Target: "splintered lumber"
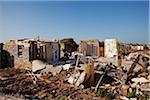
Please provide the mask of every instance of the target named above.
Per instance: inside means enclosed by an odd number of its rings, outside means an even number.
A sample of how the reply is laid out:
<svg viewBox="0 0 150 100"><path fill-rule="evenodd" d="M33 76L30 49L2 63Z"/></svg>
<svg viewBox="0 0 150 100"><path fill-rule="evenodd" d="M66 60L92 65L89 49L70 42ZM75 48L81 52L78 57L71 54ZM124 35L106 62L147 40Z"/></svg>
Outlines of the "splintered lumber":
<svg viewBox="0 0 150 100"><path fill-rule="evenodd" d="M75 67L75 69L78 65L80 57L78 56Z"/></svg>
<svg viewBox="0 0 150 100"><path fill-rule="evenodd" d="M87 64L85 71L87 74L86 80L89 80L89 85L92 86L94 82L94 63L93 62L90 64L91 63Z"/></svg>
<svg viewBox="0 0 150 100"><path fill-rule="evenodd" d="M128 72L127 75L131 75L129 74L132 73L132 72L136 66L137 64L141 66L143 71L147 72L145 71L147 71L144 61L142 64L138 62L141 60L142 56L142 55L139 54L133 63Z"/></svg>
<svg viewBox="0 0 150 100"><path fill-rule="evenodd" d="M138 55L138 56L133 63L129 70L127 74L130 75L128 74L132 73L133 69L135 68L137 63L139 62L140 58L141 55Z"/></svg>
<svg viewBox="0 0 150 100"><path fill-rule="evenodd" d="M100 78L95 88L95 92L97 92L99 86L102 80L106 73L106 71L105 71Z"/></svg>
<svg viewBox="0 0 150 100"><path fill-rule="evenodd" d="M103 74L103 71L94 70L94 73ZM83 70L82 71L86 69L82 67L78 67L75 69L79 70Z"/></svg>
<svg viewBox="0 0 150 100"><path fill-rule="evenodd" d="M33 84L36 84L37 79L33 72L27 71L32 78L33 82Z"/></svg>

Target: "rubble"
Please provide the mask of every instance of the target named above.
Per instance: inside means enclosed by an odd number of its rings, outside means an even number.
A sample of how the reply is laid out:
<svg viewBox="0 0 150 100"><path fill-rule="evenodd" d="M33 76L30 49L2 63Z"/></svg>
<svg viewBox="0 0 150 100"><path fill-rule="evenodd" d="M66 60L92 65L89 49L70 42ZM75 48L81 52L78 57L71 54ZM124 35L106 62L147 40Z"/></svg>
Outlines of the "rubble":
<svg viewBox="0 0 150 100"><path fill-rule="evenodd" d="M46 63L45 65L42 61L38 60L34 60L33 62L32 60L32 71L35 72L42 69L46 68Z"/></svg>
<svg viewBox="0 0 150 100"><path fill-rule="evenodd" d="M68 71L71 65L72 64L65 64L63 67L62 65L63 69L63 70L67 70Z"/></svg>
<svg viewBox="0 0 150 100"><path fill-rule="evenodd" d="M88 91L86 95L83 90L78 87L75 88L70 85L64 81L59 79L65 77L64 80L67 77L65 73L62 71L60 74L49 78L40 77L39 79L39 76L36 84L31 83L33 82L32 81L31 77L27 74L23 73L17 74L13 76L12 75L12 79L6 80L0 80L0 91L5 94L10 95L17 97L18 96L23 98L24 99L42 99L46 98L53 99L51 98L56 99L67 98L67 97L71 99L76 98L82 98L82 95L80 93L84 94L84 97L87 98L92 98L89 96L93 95L89 93ZM15 72L16 71L12 72L15 73Z"/></svg>
<svg viewBox="0 0 150 100"><path fill-rule="evenodd" d="M86 72L82 72L79 77L75 84L77 86L78 86L82 83L83 83L84 80L86 75Z"/></svg>
<svg viewBox="0 0 150 100"><path fill-rule="evenodd" d="M80 52L73 53L66 58L60 60L57 64L53 64L41 59L32 60L31 63L32 64L31 68L17 69L19 68L10 68L0 69L0 96L4 95L21 99L46 99L50 100L57 99L59 100L64 99L70 100L74 99L97 100L103 99L101 100L119 99L124 100L137 99L141 100L150 98L150 56L149 52L141 52L131 53L124 58L118 58L118 60L121 59L120 64L116 64L116 55L119 57L120 54L117 55L118 49L112 56L110 52L107 52L109 58L102 56L89 56L79 53ZM116 50L119 45L115 41L114 45ZM90 42L88 41L82 41L85 42ZM86 48L87 52L89 50ZM95 52L100 52L96 50ZM72 50L73 48L69 49ZM71 45L71 43L68 44ZM89 41L92 42L94 41Z"/></svg>
<svg viewBox="0 0 150 100"><path fill-rule="evenodd" d="M136 84L141 83L139 84L146 83L150 82L150 81L143 77L139 77L141 78L133 78L132 81L133 82Z"/></svg>
<svg viewBox="0 0 150 100"><path fill-rule="evenodd" d="M45 75L49 75L47 74L52 73L53 77L54 76L59 73L60 73L61 69L62 71L62 66L53 67L53 65L49 65L48 63L45 63L39 60L35 60L33 61L32 62L32 72L35 72L40 71L40 74Z"/></svg>

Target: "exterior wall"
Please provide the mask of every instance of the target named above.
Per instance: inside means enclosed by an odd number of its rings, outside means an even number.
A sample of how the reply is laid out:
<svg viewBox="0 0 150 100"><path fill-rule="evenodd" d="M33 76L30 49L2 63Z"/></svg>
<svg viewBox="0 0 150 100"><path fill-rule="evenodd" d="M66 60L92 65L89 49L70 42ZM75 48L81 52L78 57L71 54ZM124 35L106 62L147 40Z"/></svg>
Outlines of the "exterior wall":
<svg viewBox="0 0 150 100"><path fill-rule="evenodd" d="M100 57L104 57L104 47L100 47L99 50L99 55Z"/></svg>
<svg viewBox="0 0 150 100"><path fill-rule="evenodd" d="M6 58L6 60L7 61L3 62L7 64L7 62L12 64L10 65L13 66L16 68L31 68L32 64L31 66L31 61L38 59L41 60L48 62L49 64L53 64L58 62L59 58L59 44L57 42L53 42L37 41L19 41L19 42L16 40L11 40L11 41L6 43L3 48L7 52L9 57L4 57L4 61Z"/></svg>
<svg viewBox="0 0 150 100"><path fill-rule="evenodd" d="M84 53L82 54L86 56L90 56L99 57L100 56L100 52L99 47L100 49L99 45L99 42L98 41L94 42L96 41L93 42L91 39L92 42L90 42L90 40L85 41L87 40L81 40L81 42L79 48L79 52Z"/></svg>
<svg viewBox="0 0 150 100"><path fill-rule="evenodd" d="M46 50L45 45L47 44L43 43L39 43L35 44L37 45L37 52L36 53L37 59L41 60L45 60L46 58Z"/></svg>
<svg viewBox="0 0 150 100"><path fill-rule="evenodd" d="M7 58L3 58L6 59L7 63L11 63L11 60L13 60L13 66L7 66L9 67L13 67L15 63L16 60L15 60L17 53L17 46L15 45L5 45L3 46L3 50L4 50L9 53L9 54L11 58L5 57Z"/></svg>
<svg viewBox="0 0 150 100"><path fill-rule="evenodd" d="M65 43L60 43L60 58L64 57L64 55Z"/></svg>
<svg viewBox="0 0 150 100"><path fill-rule="evenodd" d="M16 62L15 60L16 67L20 67L18 68L23 67L31 67L31 62L29 60L30 56L29 58L29 47L23 47L22 52L22 54L23 52L22 57L16 57Z"/></svg>
<svg viewBox="0 0 150 100"><path fill-rule="evenodd" d="M135 46L131 46L131 49L134 50L144 50L144 46L139 46L141 45L137 46L139 45Z"/></svg>
<svg viewBox="0 0 150 100"><path fill-rule="evenodd" d="M84 53L82 54L86 56L87 54L87 50L86 52L87 48L87 43L80 43L79 48L79 52Z"/></svg>
<svg viewBox="0 0 150 100"><path fill-rule="evenodd" d="M118 43L117 39L106 39L104 42L104 48L105 52L104 50L105 54L105 57L110 58L115 57L113 56L118 56Z"/></svg>
<svg viewBox="0 0 150 100"><path fill-rule="evenodd" d="M51 43L46 43L46 47L45 50L46 48L45 54L46 52L46 60L49 64L52 63L53 57L52 51L52 47Z"/></svg>
<svg viewBox="0 0 150 100"><path fill-rule="evenodd" d="M59 59L59 44L57 43L52 43L53 49L52 47L53 55L53 63L57 63Z"/></svg>
<svg viewBox="0 0 150 100"><path fill-rule="evenodd" d="M4 50L8 51L9 52L11 57L13 58L14 62L14 67L16 68L20 68L31 67L31 63L29 61L29 47L27 47L23 46L22 49L22 54L20 57L18 54L18 45L4 45Z"/></svg>
<svg viewBox="0 0 150 100"><path fill-rule="evenodd" d="M99 55L100 57L104 57L104 42L102 40L99 44Z"/></svg>
<svg viewBox="0 0 150 100"><path fill-rule="evenodd" d="M145 47L141 46L136 47L139 49L137 50L144 50L144 48Z"/></svg>
<svg viewBox="0 0 150 100"><path fill-rule="evenodd" d="M30 44L30 48L29 46L30 52L29 53L30 57L29 60L31 61L35 59L37 59L37 45L35 41L32 41Z"/></svg>
<svg viewBox="0 0 150 100"><path fill-rule="evenodd" d="M59 44L56 42L57 43L53 42L48 42L50 43L46 43L46 61L50 64L56 64L58 62L59 58Z"/></svg>

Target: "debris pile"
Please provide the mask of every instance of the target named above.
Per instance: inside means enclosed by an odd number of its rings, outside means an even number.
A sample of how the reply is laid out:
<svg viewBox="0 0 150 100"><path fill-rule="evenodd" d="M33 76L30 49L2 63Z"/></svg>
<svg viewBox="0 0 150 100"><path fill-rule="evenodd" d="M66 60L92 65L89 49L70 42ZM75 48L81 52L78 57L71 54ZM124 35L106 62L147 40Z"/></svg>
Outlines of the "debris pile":
<svg viewBox="0 0 150 100"><path fill-rule="evenodd" d="M75 99L89 98L93 97L95 94L90 91L83 90L79 87L75 87L72 85L68 84L68 83L66 80L67 76L65 75L69 74L70 70L69 72L63 71L60 73L54 76L47 78L49 77L44 76L38 77L40 76L36 76L37 80L35 84L34 84L33 80L34 81L28 72L22 71L23 70L13 69L10 75L6 73L8 72L0 71L6 74L1 75L0 86L0 92L4 94L15 96L15 97L19 97L25 99L57 99L68 98L72 99L77 98ZM4 78L5 76L5 80Z"/></svg>
<svg viewBox="0 0 150 100"><path fill-rule="evenodd" d="M122 60L122 65L118 66L114 65L113 62L103 57L99 58L86 57L82 55L77 55L77 59L75 60L76 64L66 63L61 64L57 65L50 65L46 63L39 60L32 60L32 69L13 69L15 68L1 69L0 72L0 93L9 95L17 97L23 99L76 99L92 99L96 100L103 99L119 99L128 100L129 98L142 99L146 99L150 98L150 54L141 54L137 53L136 56L131 54L126 58Z"/></svg>

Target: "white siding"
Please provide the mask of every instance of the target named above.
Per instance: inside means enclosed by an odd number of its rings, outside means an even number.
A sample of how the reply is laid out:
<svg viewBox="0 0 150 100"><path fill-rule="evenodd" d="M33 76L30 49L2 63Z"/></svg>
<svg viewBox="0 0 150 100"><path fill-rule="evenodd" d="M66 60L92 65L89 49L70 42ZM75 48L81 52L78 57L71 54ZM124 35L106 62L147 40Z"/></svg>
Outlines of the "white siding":
<svg viewBox="0 0 150 100"><path fill-rule="evenodd" d="M117 47L118 49L118 44L117 39L106 39L104 42L105 56L105 57L110 58L118 55L118 51Z"/></svg>

